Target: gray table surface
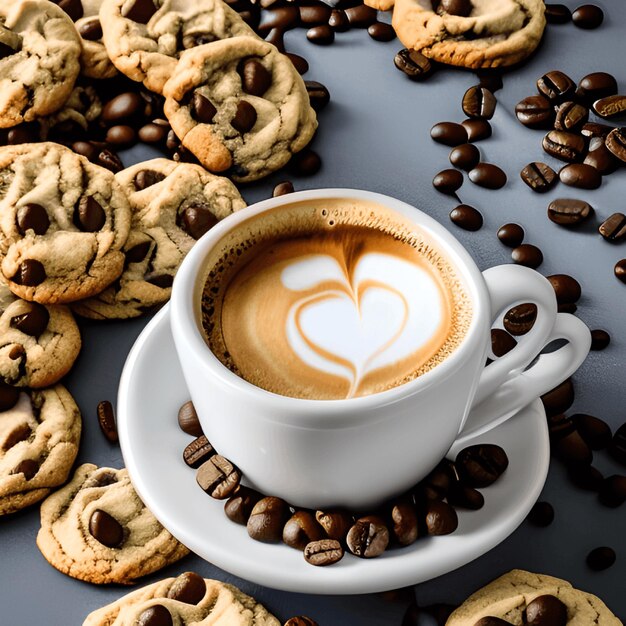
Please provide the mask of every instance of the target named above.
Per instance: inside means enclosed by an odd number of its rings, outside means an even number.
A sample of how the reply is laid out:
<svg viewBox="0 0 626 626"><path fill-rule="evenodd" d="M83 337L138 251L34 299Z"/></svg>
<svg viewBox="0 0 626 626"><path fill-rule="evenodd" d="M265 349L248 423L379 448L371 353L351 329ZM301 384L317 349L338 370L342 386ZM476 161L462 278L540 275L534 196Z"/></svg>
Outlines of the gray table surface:
<svg viewBox="0 0 626 626"><path fill-rule="evenodd" d="M626 243L616 247L603 242L593 226L576 232L563 230L546 219L546 205L558 196L588 198L600 218L625 209L626 169L606 178L598 192L583 192L561 186L543 196L532 193L518 178L521 167L532 160L552 161L540 150L541 132L523 129L512 114L516 102L533 93L536 78L550 69L563 69L576 80L592 71L612 72L625 92L626 10L621 0L597 1L607 14L602 28L585 32L570 25L548 27L541 49L524 67L506 76L493 122L494 136L479 144L483 159L500 164L509 174L509 182L501 191L485 191L466 181L459 194L462 201L481 209L486 221L481 232L468 233L452 225L447 216L456 201L437 193L430 184L434 174L448 166L446 147L431 142L428 131L439 120L463 120L459 102L466 88L477 82L474 73L443 70L423 84L412 83L392 66L400 42L374 43L363 30L341 34L329 49L308 44L302 30L287 33L287 49L305 55L312 67L305 78L319 80L329 87L333 101L320 115L320 129L313 145L323 158L323 168L314 178L293 179L297 189L338 186L367 189L395 196L420 208L449 228L469 250L481 269L510 261L509 251L494 236L499 225L513 220L525 226L527 242L540 246L545 257L541 273L571 273L584 287L578 315L592 328L606 328L613 338L609 349L591 354L574 378L577 394L574 410L601 416L615 428L625 421L626 287L613 277L613 265L626 255ZM546 529L536 529L525 522L507 540L471 564L414 588L419 604L437 602L458 603L477 588L514 567L564 577L581 588L599 595L620 618L626 619L626 508L608 509L598 504L595 495L568 484L563 467L554 460L542 497L555 505L556 521ZM52 626L79 625L89 612L124 595L124 587L96 587L70 578L49 567L34 544L39 525L38 506L0 520L0 624L10 626L44 623ZM78 461L123 467L120 449L104 440L94 413L100 399L115 399L120 373L128 351L147 320L125 322L81 323L84 348L66 383L81 408L85 426ZM236 584L259 599L281 619L297 614L309 614L323 626L368 625L400 625L407 605L406 600L393 602L378 595L333 597L288 593L260 587L234 577L193 555L143 580L144 584L189 570ZM587 552L598 545L610 545L618 552L615 566L595 574L584 565ZM269 196L275 183L290 175L279 173L242 191L249 204ZM594 462L606 474L625 472L601 451ZM146 149L138 148L124 155L126 165L149 157ZM533 450L528 450L528 462L533 464ZM579 3L570 0L565 3L574 9Z"/></svg>

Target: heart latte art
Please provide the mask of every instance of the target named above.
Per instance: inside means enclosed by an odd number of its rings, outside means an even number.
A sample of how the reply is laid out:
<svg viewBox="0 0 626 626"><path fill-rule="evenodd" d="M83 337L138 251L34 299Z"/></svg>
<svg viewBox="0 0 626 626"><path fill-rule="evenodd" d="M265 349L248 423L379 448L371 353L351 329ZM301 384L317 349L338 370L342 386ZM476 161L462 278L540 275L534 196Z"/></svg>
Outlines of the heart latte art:
<svg viewBox="0 0 626 626"><path fill-rule="evenodd" d="M325 399L349 398L379 392L406 382L432 368L451 352L450 338L458 334L458 307L450 287L450 277L441 271L443 261L432 250L411 240L403 240L380 228L346 223L328 217L332 210L320 211L321 222L318 230L304 230L254 238L230 256L229 271L209 274L203 297L203 320L208 342L215 355L234 372L251 383L278 394L302 398Z"/></svg>

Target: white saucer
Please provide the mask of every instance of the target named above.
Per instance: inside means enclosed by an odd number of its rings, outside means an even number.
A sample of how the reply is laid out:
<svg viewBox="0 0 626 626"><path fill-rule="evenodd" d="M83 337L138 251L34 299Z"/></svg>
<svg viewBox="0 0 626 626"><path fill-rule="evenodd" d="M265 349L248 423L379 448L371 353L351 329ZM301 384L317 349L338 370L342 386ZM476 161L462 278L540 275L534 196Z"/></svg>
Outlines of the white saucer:
<svg viewBox="0 0 626 626"><path fill-rule="evenodd" d="M484 490L485 506L479 511L459 511L459 527L452 535L422 539L409 547L391 550L378 559L364 560L348 554L338 563L324 569L306 564L301 553L286 546L260 543L249 538L245 528L229 521L223 512L223 504L209 497L196 485L195 474L182 460L182 451L191 440L178 426L177 413L181 404L189 399L170 332L169 309L165 306L145 328L130 352L121 377L117 408L119 435L124 459L134 485L141 498L168 530L195 553L226 571L264 586L295 592L327 594L349 594L370 593L403 587L431 579L464 565L488 551L509 536L524 519L538 497L546 479L549 462L549 445L545 414L540 402L536 401L490 432L465 440L451 449L451 456L467 445L482 442L497 443L506 450L510 463L508 470L497 483Z"/></svg>

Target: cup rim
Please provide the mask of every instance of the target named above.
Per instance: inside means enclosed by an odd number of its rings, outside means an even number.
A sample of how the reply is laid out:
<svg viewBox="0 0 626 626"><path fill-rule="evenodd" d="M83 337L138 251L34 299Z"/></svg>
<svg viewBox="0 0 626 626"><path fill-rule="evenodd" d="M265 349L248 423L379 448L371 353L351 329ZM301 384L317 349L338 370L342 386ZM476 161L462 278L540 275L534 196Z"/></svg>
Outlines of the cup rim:
<svg viewBox="0 0 626 626"><path fill-rule="evenodd" d="M293 408L295 422L299 411L314 410L322 417L325 413L350 412L356 409L376 408L399 401L447 378L456 372L475 348L477 332L487 332L487 310L490 300L482 274L469 253L453 234L423 211L403 201L380 193L348 188L323 188L296 192L260 201L229 215L214 226L196 242L179 267L173 285L170 302L172 333L184 341L186 347L195 351L196 361L223 385L255 402L273 402L288 411ZM205 260L214 245L243 221L279 207L303 201L341 198L378 203L404 216L425 230L451 259L453 265L466 284L472 302L472 317L468 330L460 343L449 357L432 369L410 381L380 392L352 398L328 399L307 399L281 395L254 385L231 371L214 355L205 341L200 321L200 302L197 296L199 277Z"/></svg>

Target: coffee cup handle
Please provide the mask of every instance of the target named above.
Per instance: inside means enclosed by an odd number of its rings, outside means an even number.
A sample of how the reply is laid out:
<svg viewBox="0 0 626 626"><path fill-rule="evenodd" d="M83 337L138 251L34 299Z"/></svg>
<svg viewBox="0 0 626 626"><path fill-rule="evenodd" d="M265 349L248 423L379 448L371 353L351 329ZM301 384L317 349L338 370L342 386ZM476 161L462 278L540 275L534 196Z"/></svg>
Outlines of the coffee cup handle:
<svg viewBox="0 0 626 626"><path fill-rule="evenodd" d="M590 331L582 321L570 314L558 313L555 293L549 281L537 272L522 266L504 265L488 269L483 274L491 298L491 319L494 323L502 313L518 304L530 302L537 306L537 317L532 329L518 339L518 343L511 351L499 358L495 357L489 348L489 355L495 360L482 371L470 413L461 428L460 437L475 436L492 429L559 384L574 373L584 360L589 352L591 341ZM566 340L565 344L552 352L540 354L544 347L555 340Z"/></svg>

